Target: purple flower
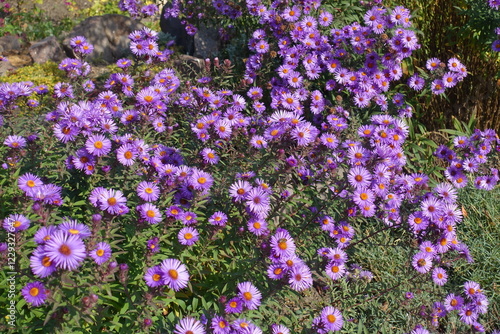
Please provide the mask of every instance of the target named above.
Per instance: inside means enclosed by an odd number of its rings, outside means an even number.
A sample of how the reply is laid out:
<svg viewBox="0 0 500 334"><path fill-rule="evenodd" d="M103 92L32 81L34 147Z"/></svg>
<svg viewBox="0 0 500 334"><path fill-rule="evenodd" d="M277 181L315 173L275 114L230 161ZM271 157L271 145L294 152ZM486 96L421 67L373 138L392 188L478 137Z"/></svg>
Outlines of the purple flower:
<svg viewBox="0 0 500 334"><path fill-rule="evenodd" d="M432 278L435 284L442 286L447 282L448 276L446 272L443 268L437 267L433 269L432 274Z"/></svg>
<svg viewBox="0 0 500 334"><path fill-rule="evenodd" d="M137 187L137 192L139 197L144 200L149 202L156 201L159 197L160 193L160 189L159 188L155 183L147 181L141 181Z"/></svg>
<svg viewBox="0 0 500 334"><path fill-rule="evenodd" d="M30 266L34 275L43 278L51 275L56 269L55 264L46 253L44 249L39 247L34 250L32 255L30 258Z"/></svg>
<svg viewBox="0 0 500 334"><path fill-rule="evenodd" d="M285 258L294 255L296 247L293 239L287 231L283 229L280 229L271 237L270 242L271 247L273 252L280 257Z"/></svg>
<svg viewBox="0 0 500 334"><path fill-rule="evenodd" d="M243 301L238 297L234 297L227 302L225 308L225 312L229 314L234 313L241 313L243 310Z"/></svg>
<svg viewBox="0 0 500 334"><path fill-rule="evenodd" d="M26 142L27 143L25 138L17 135L11 135L7 137L4 142L4 145L8 146L12 148L22 148L26 146Z"/></svg>
<svg viewBox="0 0 500 334"><path fill-rule="evenodd" d="M44 285L40 282L39 281L35 281L35 282L28 283L21 291L21 293L26 301L34 306L39 306L45 303L47 297Z"/></svg>
<svg viewBox="0 0 500 334"><path fill-rule="evenodd" d="M325 269L327 275L333 280L337 280L344 276L346 272L345 264L332 261L327 264L327 265Z"/></svg>
<svg viewBox="0 0 500 334"><path fill-rule="evenodd" d="M193 187L196 190L203 191L208 191L212 185L214 181L212 177L209 173L197 169L196 168L190 178L190 183Z"/></svg>
<svg viewBox="0 0 500 334"><path fill-rule="evenodd" d="M189 274L186 267L179 260L175 259L166 259L161 263L160 267L164 274L164 284L168 286L173 290L178 291L183 288L187 287L189 280Z"/></svg>
<svg viewBox="0 0 500 334"><path fill-rule="evenodd" d="M162 215L160 211L154 204L150 203L144 203L144 204L137 206L137 210L139 213L142 219L143 219L150 224L157 224L162 221Z"/></svg>
<svg viewBox="0 0 500 334"><path fill-rule="evenodd" d="M291 288L296 291L301 291L312 287L313 282L312 275L309 268L304 264L298 264L293 266L289 272L289 277L288 282Z"/></svg>
<svg viewBox="0 0 500 334"><path fill-rule="evenodd" d="M250 211L259 216L259 217L263 217L267 215L267 214L270 209L270 203L269 194L264 189L258 188L252 188L248 193L246 197L246 204Z"/></svg>
<svg viewBox="0 0 500 334"><path fill-rule="evenodd" d="M144 276L144 279L146 283L149 287L156 287L164 285L164 281L165 277L167 274L161 269L159 265L148 269Z"/></svg>
<svg viewBox="0 0 500 334"><path fill-rule="evenodd" d="M80 237L68 233L63 231L58 231L51 235L51 239L46 242L45 247L46 255L55 263L57 267L69 270L73 270L80 266L87 255L85 245Z"/></svg>
<svg viewBox="0 0 500 334"><path fill-rule="evenodd" d="M343 318L341 312L337 309L331 306L327 306L322 310L321 315L322 322L324 323L327 330L330 331L339 331L343 326Z"/></svg>
<svg viewBox="0 0 500 334"><path fill-rule="evenodd" d="M230 334L231 330L229 322L222 317L220 316L216 316L212 318L210 328L212 329L213 333L214 334Z"/></svg>
<svg viewBox="0 0 500 334"><path fill-rule="evenodd" d="M101 134L96 134L98 135L93 135L88 138L86 142L85 146L88 152L96 156L101 156L105 155L111 151L111 141L105 137Z"/></svg>
<svg viewBox="0 0 500 334"><path fill-rule="evenodd" d="M239 292L238 295L244 306L248 309L256 309L259 307L262 296L259 290L250 282L238 283L237 287Z"/></svg>
<svg viewBox="0 0 500 334"><path fill-rule="evenodd" d="M213 149L208 148L204 148L200 153L205 163L211 164L213 165L218 163L219 159L219 157Z"/></svg>
<svg viewBox="0 0 500 334"><path fill-rule="evenodd" d="M134 164L135 163L135 159L137 156L137 151L134 145L130 144L123 144L116 152L118 161L122 164L126 166L130 166Z"/></svg>
<svg viewBox="0 0 500 334"><path fill-rule="evenodd" d="M79 223L75 220L68 219L70 220L64 220L58 227L59 230L67 232L68 234L75 235L81 238L81 239L85 239L91 235L91 232L89 228L84 224Z"/></svg>
<svg viewBox="0 0 500 334"><path fill-rule="evenodd" d="M205 334L205 331L203 325L197 320L191 317L186 317L182 319L181 319L177 325L175 327L174 333L177 334Z"/></svg>
<svg viewBox="0 0 500 334"><path fill-rule="evenodd" d="M219 212L215 212L208 220L210 224L218 226L225 226L226 223L228 219L226 214L222 212L218 211Z"/></svg>
<svg viewBox="0 0 500 334"><path fill-rule="evenodd" d="M18 179L18 185L20 189L29 194L33 194L37 188L43 185L43 183L40 178L30 173L26 173Z"/></svg>
<svg viewBox="0 0 500 334"><path fill-rule="evenodd" d="M3 220L3 227L7 232L12 233L13 233L28 229L30 225L30 220L23 215L19 214L12 214Z"/></svg>
<svg viewBox="0 0 500 334"><path fill-rule="evenodd" d="M237 182L232 185L231 186L229 190L231 197L237 202L239 202L243 200L248 196L248 192L252 189L252 187L249 182L248 182L244 180L238 180Z"/></svg>
<svg viewBox="0 0 500 334"><path fill-rule="evenodd" d="M432 256L427 253L421 252L419 252L413 256L412 263L413 268L420 273L426 273L431 269L432 265Z"/></svg>
<svg viewBox="0 0 500 334"><path fill-rule="evenodd" d="M185 227L180 230L178 234L178 238L179 242L183 245L190 246L196 243L199 239L199 234L197 230L195 228L191 227Z"/></svg>
<svg viewBox="0 0 500 334"><path fill-rule="evenodd" d="M101 242L96 245L96 246L89 254L94 260L98 265L102 265L104 263L108 260L109 260L112 254L111 246L107 243L105 242Z"/></svg>

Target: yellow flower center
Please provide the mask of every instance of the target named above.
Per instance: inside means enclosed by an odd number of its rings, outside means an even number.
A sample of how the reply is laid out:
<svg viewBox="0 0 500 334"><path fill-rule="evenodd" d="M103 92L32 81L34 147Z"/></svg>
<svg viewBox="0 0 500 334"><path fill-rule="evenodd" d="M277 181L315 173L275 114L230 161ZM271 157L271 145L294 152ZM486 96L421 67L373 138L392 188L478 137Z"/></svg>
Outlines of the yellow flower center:
<svg viewBox="0 0 500 334"><path fill-rule="evenodd" d="M168 272L168 274L171 278L175 280L176 279L178 278L178 272L176 270L172 269L171 268Z"/></svg>
<svg viewBox="0 0 500 334"><path fill-rule="evenodd" d="M35 287L34 287L30 289L29 294L34 297L36 297L39 293L39 289Z"/></svg>
<svg viewBox="0 0 500 334"><path fill-rule="evenodd" d="M71 249L65 244L64 244L59 248L59 252L64 255L67 256L71 254Z"/></svg>

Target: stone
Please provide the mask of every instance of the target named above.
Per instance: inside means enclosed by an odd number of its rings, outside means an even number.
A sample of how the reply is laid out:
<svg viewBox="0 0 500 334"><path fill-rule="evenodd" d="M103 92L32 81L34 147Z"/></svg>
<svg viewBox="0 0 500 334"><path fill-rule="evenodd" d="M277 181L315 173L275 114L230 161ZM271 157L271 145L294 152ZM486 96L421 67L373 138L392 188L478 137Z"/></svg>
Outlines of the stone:
<svg viewBox="0 0 500 334"><path fill-rule="evenodd" d="M20 41L17 37L10 35L5 35L7 36L0 37L0 53L6 54L12 51L16 51L21 49Z"/></svg>
<svg viewBox="0 0 500 334"><path fill-rule="evenodd" d="M3 60L5 61L0 61L0 77L8 74L8 72L15 70L15 67L11 64L9 60Z"/></svg>
<svg viewBox="0 0 500 334"><path fill-rule="evenodd" d="M93 52L86 57L86 60L90 62L100 60L107 63L113 63L117 60L130 54L130 40L128 37L133 31L142 29L144 25L137 21L127 16L116 14L105 14L107 15L89 17L73 28L73 29L64 39L62 43L68 57L75 57L70 44L71 37L80 36L84 36L87 40L94 48Z"/></svg>
<svg viewBox="0 0 500 334"><path fill-rule="evenodd" d="M204 59L198 58L188 55L181 54L176 60L175 58L174 62L175 68L184 76L188 77L191 79L195 79L199 73L203 72L205 68L205 63Z"/></svg>
<svg viewBox="0 0 500 334"><path fill-rule="evenodd" d="M180 52L185 54L192 55L195 53L195 38L187 33L184 26L181 22L181 20L175 17L170 17L166 18L165 15L166 9L168 9L169 4L167 4L162 7L162 11L160 17L160 27L162 32L170 35L174 37L176 46L180 47Z"/></svg>
<svg viewBox="0 0 500 334"><path fill-rule="evenodd" d="M42 40L36 42L31 45L29 49L29 53L34 62L42 64L50 60L57 63L65 58L65 54L55 36L50 36Z"/></svg>
<svg viewBox="0 0 500 334"><path fill-rule="evenodd" d="M206 58L213 58L219 55L219 45L218 32L215 27L207 26L201 23L194 38L195 50L194 56L205 59Z"/></svg>

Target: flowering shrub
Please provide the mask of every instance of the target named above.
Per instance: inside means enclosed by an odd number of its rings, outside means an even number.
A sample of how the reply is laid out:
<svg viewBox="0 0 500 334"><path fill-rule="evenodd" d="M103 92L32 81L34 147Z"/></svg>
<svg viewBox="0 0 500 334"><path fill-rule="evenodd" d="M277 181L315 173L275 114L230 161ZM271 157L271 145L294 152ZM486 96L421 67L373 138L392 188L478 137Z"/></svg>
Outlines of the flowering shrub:
<svg viewBox="0 0 500 334"><path fill-rule="evenodd" d="M234 73L230 61L209 60L196 80L184 78L172 68L172 51L158 44L158 33L146 28L129 35L134 59L118 59L116 72L103 82L89 79L90 66L84 59L94 48L80 35L70 41L77 58L64 60L58 65L68 78L54 85L52 97L44 100L44 120L16 125L16 115L32 95L46 96L48 89L29 82L0 84L4 168L1 172L3 233L2 261L16 276L22 298L15 301L17 313L5 327L66 332L87 331L217 333L324 333L335 331L374 331L386 326L367 305L391 303L405 321L397 323L392 319L389 332L425 333L442 331L449 315L459 316L461 330L485 331L478 318L488 310L488 299L479 283L470 281L451 286L454 261L473 261L468 247L458 239L457 230L463 217L457 194L466 186L490 191L497 185L500 143L494 130L476 131L471 135L454 138L453 146L439 146L434 157L444 166L442 178L408 171L406 149L412 108L401 91L406 88L438 95L460 83L468 72L459 59L429 59L422 72L405 79L401 63L421 47L411 23L411 12L404 7L386 8L378 1L366 8L360 22L336 26L342 15L314 0L296 3L247 1L244 6L214 1L214 10L233 19L251 15L257 24L248 41L249 56L243 73ZM155 12L132 1L121 1L120 6L136 15ZM400 291L398 299L389 301L388 294ZM139 64L156 65L143 72ZM380 244L398 248L392 254Z"/></svg>

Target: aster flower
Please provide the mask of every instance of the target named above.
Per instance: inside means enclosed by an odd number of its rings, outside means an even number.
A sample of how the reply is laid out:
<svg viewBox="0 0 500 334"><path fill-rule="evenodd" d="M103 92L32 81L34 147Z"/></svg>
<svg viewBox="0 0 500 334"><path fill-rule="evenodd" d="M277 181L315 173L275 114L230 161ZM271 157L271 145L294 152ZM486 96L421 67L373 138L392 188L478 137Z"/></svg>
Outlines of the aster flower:
<svg viewBox="0 0 500 334"><path fill-rule="evenodd" d="M220 316L217 315L212 318L210 328L212 329L213 333L214 334L230 334L231 332L230 324L227 320Z"/></svg>
<svg viewBox="0 0 500 334"><path fill-rule="evenodd" d="M431 269L432 265L432 255L431 257L428 253L420 252L413 256L412 263L413 268L420 273L426 273Z"/></svg>
<svg viewBox="0 0 500 334"><path fill-rule="evenodd" d="M288 269L285 265L281 264L272 264L268 267L267 272L268 277L274 280L279 280L284 277L288 270Z"/></svg>
<svg viewBox="0 0 500 334"><path fill-rule="evenodd" d="M312 275L309 268L304 264L299 264L290 269L288 274L289 276L288 282L291 288L296 291L301 291L312 287L313 282Z"/></svg>
<svg viewBox="0 0 500 334"><path fill-rule="evenodd" d="M475 304L473 303L466 303L459 309L458 313L460 317L460 320L466 324L471 325L476 322L479 316L479 315L476 310Z"/></svg>
<svg viewBox="0 0 500 334"><path fill-rule="evenodd" d="M39 247L34 250L32 255L30 258L30 266L34 275L43 278L51 275L56 269L55 263L53 262L42 247Z"/></svg>
<svg viewBox="0 0 500 334"><path fill-rule="evenodd" d="M34 238L35 242L40 245L44 244L49 240L50 240L53 233L59 229L57 227L53 225L48 225L50 226L42 227L35 233Z"/></svg>
<svg viewBox="0 0 500 334"><path fill-rule="evenodd" d="M189 226L190 225L195 225L197 222L197 217L196 213L189 211L185 211L184 213L180 215L178 219L179 219L183 222L182 223Z"/></svg>
<svg viewBox="0 0 500 334"><path fill-rule="evenodd" d="M154 237L154 238L148 240L146 248L152 253L156 253L160 251L159 243L159 239L158 237Z"/></svg>
<svg viewBox="0 0 500 334"><path fill-rule="evenodd" d="M226 223L228 218L226 214L222 212L218 211L219 212L215 212L208 220L210 224L218 226L225 226Z"/></svg>
<svg viewBox="0 0 500 334"><path fill-rule="evenodd" d="M356 188L368 188L370 185L372 178L371 174L369 172L366 168L359 166L358 166L351 168L351 169L348 174L348 180L351 185Z"/></svg>
<svg viewBox="0 0 500 334"><path fill-rule="evenodd" d="M64 220L58 227L59 230L64 231L72 235L76 235L82 239L84 239L88 237L92 234L89 228L84 224L79 223L75 220L74 220L68 219L70 220Z"/></svg>
<svg viewBox="0 0 500 334"><path fill-rule="evenodd" d="M260 299L261 301L262 296L259 290L250 282L242 282L237 285L238 291L239 291L238 296L242 302L244 307L248 309L257 309L260 304Z"/></svg>
<svg viewBox="0 0 500 334"><path fill-rule="evenodd" d="M446 272L443 268L437 267L433 269L432 274L432 278L435 284L442 286L447 282L448 276Z"/></svg>
<svg viewBox="0 0 500 334"><path fill-rule="evenodd" d="M31 282L26 285L21 291L21 293L26 301L36 307L41 305L45 303L47 297L46 295L46 291L44 286L43 283L42 283L38 281L34 281L36 282Z"/></svg>
<svg viewBox="0 0 500 334"><path fill-rule="evenodd" d="M122 191L111 189L104 189L101 193L99 197L99 207L101 210L105 210L112 214L120 214L126 209L126 205L127 199L123 195Z"/></svg>
<svg viewBox="0 0 500 334"><path fill-rule="evenodd" d="M95 262L99 265L101 265L111 258L112 252L111 247L108 243L104 242L99 242L96 246L91 252L90 250L89 256L93 258Z"/></svg>
<svg viewBox="0 0 500 334"><path fill-rule="evenodd" d="M331 306L327 306L322 310L321 315L322 322L324 323L327 330L332 331L339 331L343 326L343 318L341 312L337 309Z"/></svg>
<svg viewBox="0 0 500 334"><path fill-rule="evenodd" d="M265 235L269 232L268 228L267 227L267 222L264 220L256 218L253 218L248 221L247 226L248 230L252 233L258 236Z"/></svg>
<svg viewBox="0 0 500 334"><path fill-rule="evenodd" d="M40 178L30 173L27 173L23 175L18 179L18 185L21 190L28 193L34 193L35 189L43 185L43 183Z"/></svg>
<svg viewBox="0 0 500 334"><path fill-rule="evenodd" d="M178 235L178 239L181 244L186 246L190 246L196 243L199 239L199 234L197 230L195 228L191 227L184 227L179 231Z"/></svg>
<svg viewBox="0 0 500 334"><path fill-rule="evenodd" d="M15 135L9 135L4 141L4 145L5 145L12 148L19 149L25 147L27 142L25 138L21 136Z"/></svg>
<svg viewBox="0 0 500 334"><path fill-rule="evenodd" d="M46 255L55 263L57 267L68 270L73 270L80 266L85 257L87 256L85 246L81 238L63 231L58 231L51 235L51 239L46 242L45 247Z"/></svg>
<svg viewBox="0 0 500 334"><path fill-rule="evenodd" d="M225 306L225 312L229 314L234 313L241 313L243 310L243 301L238 297L234 297L227 302Z"/></svg>
<svg viewBox="0 0 500 334"><path fill-rule="evenodd" d="M11 233L22 231L28 229L30 225L30 220L26 217L24 215L18 214L11 214L3 220L3 228L7 231Z"/></svg>
<svg viewBox="0 0 500 334"><path fill-rule="evenodd" d="M433 197L429 197L429 198L423 200L420 205L422 212L423 215L428 218L432 220L434 220L441 216L442 212L442 204L437 198Z"/></svg>
<svg viewBox="0 0 500 334"><path fill-rule="evenodd" d="M248 191L246 198L246 204L249 210L260 217L264 217L270 209L270 201L268 192L260 188L254 188Z"/></svg>
<svg viewBox="0 0 500 334"><path fill-rule="evenodd" d="M296 247L293 239L287 231L283 229L279 229L270 239L270 244L273 252L277 255L281 257L288 257L294 255Z"/></svg>
<svg viewBox="0 0 500 334"><path fill-rule="evenodd" d="M139 213L142 219L143 219L150 224L157 224L162 221L162 215L160 211L154 204L150 203L144 203L144 204L137 206L137 210Z"/></svg>
<svg viewBox="0 0 500 334"><path fill-rule="evenodd" d="M159 265L158 265L148 269L144 276L144 279L146 283L149 287L156 287L164 285L164 279L166 275L166 273L161 269Z"/></svg>
<svg viewBox="0 0 500 334"><path fill-rule="evenodd" d="M214 181L212 177L209 173L196 169L195 169L192 174L190 178L190 183L193 187L195 190L204 191L208 191L212 185Z"/></svg>
<svg viewBox="0 0 500 334"><path fill-rule="evenodd" d="M220 158L219 157L213 149L208 148L204 148L200 153L205 163L212 164L212 165L217 164Z"/></svg>
<svg viewBox="0 0 500 334"><path fill-rule="evenodd" d="M88 152L96 156L101 156L105 155L111 151L111 141L102 135L100 134L96 134L98 135L93 135L88 138L86 142L85 146Z"/></svg>
<svg viewBox="0 0 500 334"><path fill-rule="evenodd" d="M170 207L166 209L166 213L167 217L169 217L177 219L181 218L184 213L184 210L181 208L177 206L170 206Z"/></svg>
<svg viewBox="0 0 500 334"><path fill-rule="evenodd" d="M167 259L162 262L160 266L161 270L165 273L165 277L164 284L168 286L173 290L178 291L183 288L187 287L189 279L189 274L186 267L179 260L175 259Z"/></svg>
<svg viewBox="0 0 500 334"><path fill-rule="evenodd" d="M460 310L464 303L464 299L459 295L452 294L448 294L445 298L443 305L448 312L450 312L454 310Z"/></svg>
<svg viewBox="0 0 500 334"><path fill-rule="evenodd" d="M467 281L469 282L464 283L464 291L466 295L472 298L474 298L477 294L481 294L482 292L482 290L480 286L477 282L471 281Z"/></svg>
<svg viewBox="0 0 500 334"><path fill-rule="evenodd" d="M290 334L290 330L286 327L283 325L273 324L271 327L272 332L270 333L273 334Z"/></svg>
<svg viewBox="0 0 500 334"><path fill-rule="evenodd" d="M327 275L334 281L339 279L345 275L346 271L345 265L343 264L332 261L327 264L327 265L325 269Z"/></svg>
<svg viewBox="0 0 500 334"><path fill-rule="evenodd" d="M156 201L159 197L160 193L160 189L159 188L155 183L147 181L141 181L137 187L137 193L140 198L144 200L149 202Z"/></svg>

